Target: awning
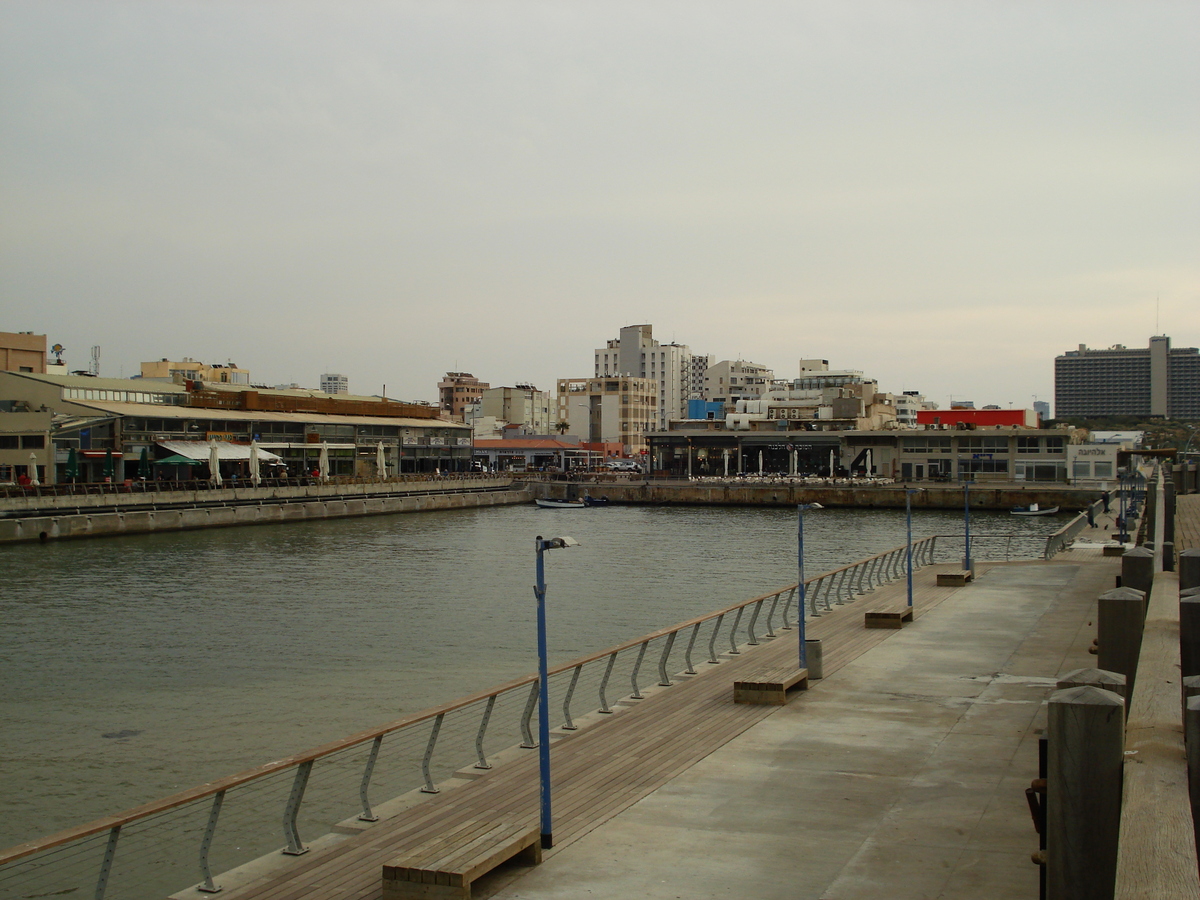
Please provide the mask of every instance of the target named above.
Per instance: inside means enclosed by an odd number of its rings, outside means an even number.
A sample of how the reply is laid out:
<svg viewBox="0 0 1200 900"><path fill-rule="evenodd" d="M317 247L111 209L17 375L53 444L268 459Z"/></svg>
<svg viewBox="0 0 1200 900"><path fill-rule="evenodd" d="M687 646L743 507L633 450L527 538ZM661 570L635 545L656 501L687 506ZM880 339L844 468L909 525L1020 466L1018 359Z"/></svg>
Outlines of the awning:
<svg viewBox="0 0 1200 900"><path fill-rule="evenodd" d="M191 461L207 463L210 459L211 447L210 442L172 441L159 441L157 445L175 454ZM249 460L250 445L216 441L219 460ZM282 463L282 457L258 447L259 462Z"/></svg>

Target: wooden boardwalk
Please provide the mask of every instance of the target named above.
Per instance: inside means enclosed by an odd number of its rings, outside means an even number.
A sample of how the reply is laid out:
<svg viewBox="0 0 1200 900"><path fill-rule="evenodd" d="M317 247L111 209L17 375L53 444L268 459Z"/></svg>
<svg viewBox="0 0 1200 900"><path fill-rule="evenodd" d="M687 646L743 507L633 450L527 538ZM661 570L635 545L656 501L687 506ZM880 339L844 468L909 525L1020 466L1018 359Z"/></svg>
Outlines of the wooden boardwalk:
<svg viewBox="0 0 1200 900"><path fill-rule="evenodd" d="M796 630L780 631L777 636L715 665L701 664L696 677L681 676L672 687L658 689L626 710L555 740L552 757L555 848L546 852L548 857L629 807L775 711L780 707L734 704L732 684L738 676L766 665L786 664L798 655ZM376 900L381 897L382 866L406 847L474 821L485 820L537 827L538 819L537 755L531 751L525 758L498 767L474 781L439 794L332 847L291 860L284 869L240 887L229 886L221 895L232 900L294 900L316 896L346 900ZM865 611L903 603L907 587L902 579L808 622L807 637L822 640L825 675L837 670L898 631L864 628ZM946 565L923 568L914 578L914 603L918 616L963 588L935 586L935 572L955 567Z"/></svg>
<svg viewBox="0 0 1200 900"><path fill-rule="evenodd" d="M1189 549L1200 550L1200 494L1179 495L1176 499L1176 526L1175 535L1177 552Z"/></svg>

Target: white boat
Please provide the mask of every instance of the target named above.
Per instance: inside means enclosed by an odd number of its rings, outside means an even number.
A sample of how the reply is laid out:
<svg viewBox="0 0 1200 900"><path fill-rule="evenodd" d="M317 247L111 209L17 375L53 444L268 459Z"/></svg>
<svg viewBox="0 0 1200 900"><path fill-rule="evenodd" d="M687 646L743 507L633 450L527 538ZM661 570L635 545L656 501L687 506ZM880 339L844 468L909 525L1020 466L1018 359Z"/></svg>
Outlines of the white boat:
<svg viewBox="0 0 1200 900"><path fill-rule="evenodd" d="M535 502L538 507L545 508L583 508L586 503L582 500L535 499Z"/></svg>
<svg viewBox="0 0 1200 900"><path fill-rule="evenodd" d="M1039 516L1052 515L1059 512L1059 507L1054 507L1041 509L1037 503L1033 503L1026 507L1015 507L1010 510L1011 515L1026 516Z"/></svg>

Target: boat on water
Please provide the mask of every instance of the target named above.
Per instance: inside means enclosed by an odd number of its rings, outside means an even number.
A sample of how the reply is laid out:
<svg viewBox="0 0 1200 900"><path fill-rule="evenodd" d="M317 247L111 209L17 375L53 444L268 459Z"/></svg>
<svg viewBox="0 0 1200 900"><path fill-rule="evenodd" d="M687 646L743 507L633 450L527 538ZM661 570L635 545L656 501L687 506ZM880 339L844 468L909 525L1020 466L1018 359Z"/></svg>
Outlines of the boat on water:
<svg viewBox="0 0 1200 900"><path fill-rule="evenodd" d="M586 494L583 499L584 506L591 507L606 506L610 503L609 498L605 497L592 497Z"/></svg>
<svg viewBox="0 0 1200 900"><path fill-rule="evenodd" d="M536 505L541 508L582 508L586 505L584 500L568 500L546 499L539 498L535 500Z"/></svg>
<svg viewBox="0 0 1200 900"><path fill-rule="evenodd" d="M1026 507L1015 507L1010 510L1011 515L1026 516L1039 516L1052 515L1059 512L1058 506L1042 509L1037 503L1033 503Z"/></svg>

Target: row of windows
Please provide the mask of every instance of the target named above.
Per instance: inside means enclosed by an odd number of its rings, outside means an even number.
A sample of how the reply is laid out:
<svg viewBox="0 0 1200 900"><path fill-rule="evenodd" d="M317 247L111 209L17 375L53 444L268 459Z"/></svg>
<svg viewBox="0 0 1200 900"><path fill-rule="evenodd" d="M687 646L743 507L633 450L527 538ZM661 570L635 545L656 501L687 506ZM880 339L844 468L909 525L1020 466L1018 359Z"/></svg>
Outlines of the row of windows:
<svg viewBox="0 0 1200 900"><path fill-rule="evenodd" d="M82 400L177 405L184 405L185 396L177 394L152 393L141 391L107 390L76 388L65 388L63 392L63 399L70 400Z"/></svg>
<svg viewBox="0 0 1200 900"><path fill-rule="evenodd" d="M17 435L5 434L0 436L0 449L41 449L45 447L45 435Z"/></svg>

